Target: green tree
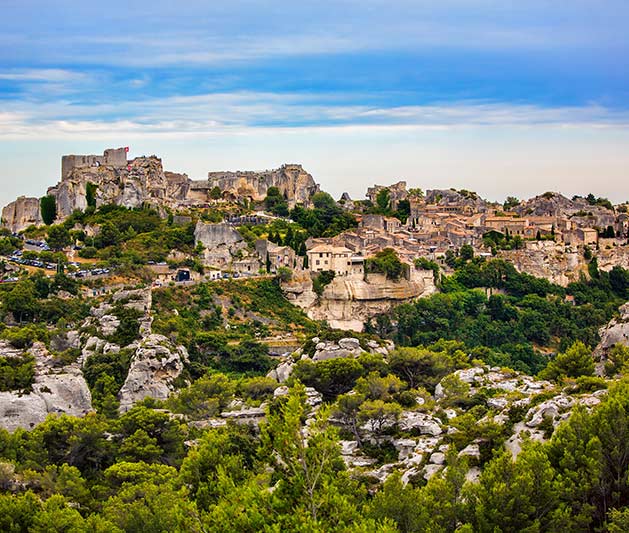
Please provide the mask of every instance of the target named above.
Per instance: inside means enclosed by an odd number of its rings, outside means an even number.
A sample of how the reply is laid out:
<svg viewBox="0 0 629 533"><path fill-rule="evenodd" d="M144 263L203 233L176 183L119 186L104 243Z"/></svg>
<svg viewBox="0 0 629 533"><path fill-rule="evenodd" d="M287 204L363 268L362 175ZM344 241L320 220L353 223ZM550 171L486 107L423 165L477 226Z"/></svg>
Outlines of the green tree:
<svg viewBox="0 0 629 533"><path fill-rule="evenodd" d="M57 214L56 201L55 197L51 195L47 195L40 199L40 208L42 219L46 225L52 224L56 218Z"/></svg>
<svg viewBox="0 0 629 533"><path fill-rule="evenodd" d="M86 187L86 203L88 207L96 208L96 194L98 187L97 185L91 182L87 182Z"/></svg>
<svg viewBox="0 0 629 533"><path fill-rule="evenodd" d="M51 226L48 230L47 241L48 245L54 250L58 251L70 245L72 243L69 231L62 225Z"/></svg>
<svg viewBox="0 0 629 533"><path fill-rule="evenodd" d="M394 426L397 422L402 410L401 406L397 403L393 402L385 402L381 400L367 400L360 405L358 417L361 422L370 424L372 432L379 434L383 432L386 428Z"/></svg>
<svg viewBox="0 0 629 533"><path fill-rule="evenodd" d="M339 396L332 410L332 416L336 419L352 433L359 446L361 446L362 442L359 426L359 414L361 405L365 401L365 397L361 394L351 393L347 393Z"/></svg>
<svg viewBox="0 0 629 533"><path fill-rule="evenodd" d="M459 251L459 256L461 260L466 261L473 259L474 255L474 250L472 246L468 244L463 244L465 245L462 245Z"/></svg>
<svg viewBox="0 0 629 533"><path fill-rule="evenodd" d="M557 506L557 496L554 472L540 444L528 444L522 451L514 463L510 451L505 451L487 465L481 476L479 485L471 487L468 497L469 507L473 515L475 530L480 532L511 531L549 531L553 513Z"/></svg>
<svg viewBox="0 0 629 533"><path fill-rule="evenodd" d="M376 204L378 212L382 214L389 214L391 210L390 195L390 190L387 188L383 188L377 193L376 198Z"/></svg>
<svg viewBox="0 0 629 533"><path fill-rule="evenodd" d="M386 248L377 252L374 257L368 258L365 262L365 267L368 272L377 272L385 274L388 279L399 279L404 272L404 265L400 260L394 249L390 248Z"/></svg>
<svg viewBox="0 0 629 533"><path fill-rule="evenodd" d="M347 508L351 506L353 485L346 473L337 442L336 431L328 424L326 413L320 411L306 434L302 422L307 413L304 387L298 384L290 390L287 399L267 416L267 423L261 424L261 438L264 456L274 458L273 465L278 475L277 494L282 500L282 507L287 510L303 508L311 520L317 523L341 524L353 518L346 516Z"/></svg>
<svg viewBox="0 0 629 533"><path fill-rule="evenodd" d="M591 351L582 341L576 341L566 352L558 354L556 358L552 360L540 375L544 379L558 380L564 377L575 378L581 376L590 376L594 374L594 362L592 358Z"/></svg>

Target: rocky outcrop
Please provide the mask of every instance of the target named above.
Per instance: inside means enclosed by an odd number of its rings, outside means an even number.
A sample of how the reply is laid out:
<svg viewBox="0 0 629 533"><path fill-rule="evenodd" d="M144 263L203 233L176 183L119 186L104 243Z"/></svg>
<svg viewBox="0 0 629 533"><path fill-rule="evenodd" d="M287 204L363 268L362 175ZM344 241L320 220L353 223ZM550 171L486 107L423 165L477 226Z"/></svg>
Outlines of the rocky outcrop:
<svg viewBox="0 0 629 533"><path fill-rule="evenodd" d="M118 395L120 402L120 411L124 412L130 409L133 404L146 398L165 400L174 389L173 381L179 376L188 357L187 352L183 346L175 346L164 336L156 334L150 334L140 342L132 359L127 377Z"/></svg>
<svg viewBox="0 0 629 533"><path fill-rule="evenodd" d="M499 257L506 259L514 265L518 271L523 272L546 279L554 283L565 287L570 283L579 281L581 276L589 277L588 268L588 263L584 258L583 249L579 247L568 246L552 241L526 241L524 248L519 250L499 251ZM607 248L601 247L596 253L598 264L601 270L608 271L617 266L629 268L629 246L615 246Z"/></svg>
<svg viewBox="0 0 629 533"><path fill-rule="evenodd" d="M578 281L581 275L588 276L587 264L583 257L583 253L576 249L570 248L552 241L531 241L525 243L525 247L520 250L500 251L499 256L511 262L519 272L523 272L546 279L553 283L566 287L569 283Z"/></svg>
<svg viewBox="0 0 629 533"><path fill-rule="evenodd" d="M598 331L601 339L594 351L594 356L599 359L605 359L610 348L617 344L629 346L629 301L619 308L620 315L614 318L605 326Z"/></svg>
<svg viewBox="0 0 629 533"><path fill-rule="evenodd" d="M581 226L593 227L597 226L603 228L609 225L614 225L616 217L614 211L599 205L590 205L585 198L576 197L573 199L569 199L557 192L547 192L523 202L515 207L515 211L522 216L535 216L558 217L570 216L572 220L576 225ZM581 216L582 212L586 215Z"/></svg>
<svg viewBox="0 0 629 533"><path fill-rule="evenodd" d="M293 164L286 164L277 169L258 172L247 171L225 172L208 172L208 188L218 187L229 197L236 199L248 198L259 202L265 198L270 187L277 187L285 198L292 209L298 202L308 205L313 194L319 191L319 187L309 173L305 171L301 165Z"/></svg>
<svg viewBox="0 0 629 533"><path fill-rule="evenodd" d="M10 431L20 428L31 429L45 420L49 414L68 414L74 416L83 416L92 410L90 391L77 363L58 368L55 367L53 359L42 343L36 343L28 351L35 359L35 374L31 392L26 394L16 391L0 392L0 426ZM10 357L23 353L1 340L0 345L0 357Z"/></svg>
<svg viewBox="0 0 629 533"><path fill-rule="evenodd" d="M40 210L40 200L37 198L21 196L19 198L5 206L2 211L2 225L14 232L20 231L32 225L39 225L43 223Z"/></svg>
<svg viewBox="0 0 629 533"><path fill-rule="evenodd" d="M358 331L362 331L365 323L371 317L390 311L393 306L434 293L436 289L431 276L423 278L391 280L380 274L370 274L367 280L360 276L352 276L336 277L324 290L322 295L318 299L312 288L312 281L306 275L296 276L290 281L282 284L282 289L288 300L305 310L309 318L317 320L327 320L330 325L335 328Z"/></svg>
<svg viewBox="0 0 629 533"><path fill-rule="evenodd" d="M161 160L155 156L137 158L123 165L103 164L84 165L70 167L56 186L49 189L47 193L54 196L56 200L58 217L62 219L77 209L85 209L87 205L87 190L88 184L96 185L95 196L96 205L115 204L130 208L148 204L159 206L171 203L171 199L168 195L169 190L169 184L164 173Z"/></svg>
<svg viewBox="0 0 629 533"><path fill-rule="evenodd" d="M227 223L210 224L199 221L195 228L195 244L202 244L204 247L204 263L211 266L224 267L231 264L237 256L241 257L247 254L247 245L240 233Z"/></svg>

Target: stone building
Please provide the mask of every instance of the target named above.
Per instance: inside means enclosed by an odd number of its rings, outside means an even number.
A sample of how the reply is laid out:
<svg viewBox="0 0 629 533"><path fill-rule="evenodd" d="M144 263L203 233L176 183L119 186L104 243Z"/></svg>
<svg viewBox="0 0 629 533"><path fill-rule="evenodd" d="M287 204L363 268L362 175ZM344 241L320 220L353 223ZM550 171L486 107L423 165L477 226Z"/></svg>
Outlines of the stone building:
<svg viewBox="0 0 629 533"><path fill-rule="evenodd" d="M361 257L353 255L352 251L347 248L329 245L318 245L307 251L309 268L311 272L334 271L337 276L347 276L353 274L361 273L363 265L364 259Z"/></svg>

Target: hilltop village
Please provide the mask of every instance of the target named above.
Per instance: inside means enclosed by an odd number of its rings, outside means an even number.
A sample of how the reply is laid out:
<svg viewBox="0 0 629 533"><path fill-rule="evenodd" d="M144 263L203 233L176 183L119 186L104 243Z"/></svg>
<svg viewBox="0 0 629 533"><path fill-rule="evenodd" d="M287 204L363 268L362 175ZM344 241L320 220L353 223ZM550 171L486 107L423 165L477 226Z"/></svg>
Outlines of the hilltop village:
<svg viewBox="0 0 629 533"><path fill-rule="evenodd" d="M264 269L274 274L279 267L314 273L332 271L337 277L364 278L365 261L385 249L393 250L402 262L414 267L407 272L406 277L431 260L447 271L460 252L488 257L499 256L511 261L518 270L542 277L564 286L588 274L585 258L595 249L600 269L609 270L615 266L629 267L627 240L629 225L627 205L614 206L607 200L591 195L569 199L556 192L547 192L525 201L510 197L502 204L488 202L469 190L425 190L408 188L406 182L368 187L365 198L352 200L346 192L337 202L321 191L311 175L299 165L287 164L277 169L258 172L247 171L209 172L206 180L190 180L187 175L163 170L161 159L155 156L127 159L127 149L106 149L103 155L68 155L62 157L60 182L47 190L46 198L54 202L54 224L63 223L77 211L111 205L129 208L153 207L164 217L170 217L179 225L195 222L195 243L203 246L202 262L210 271L207 276L252 275ZM40 198L20 197L2 209L2 225L15 234L44 225ZM276 237L301 216L310 216L309 208L343 211L341 226L316 227L303 239L285 243ZM275 224L279 232L265 233L258 231L253 242L248 228ZM72 229L86 232L91 238L98 229L77 224Z"/></svg>
<svg viewBox="0 0 629 533"><path fill-rule="evenodd" d="M94 155L63 155L59 182L35 198L20 197L3 208L0 232L0 504L13 511L0 514L0 531L48 531L49 523L74 524L72 531L238 531L590 531L625 522L629 500L629 444L629 257L627 204L615 205L590 193L570 199L551 191L527 200L487 201L468 190L423 190L403 182L369 187L364 198L331 198L302 166L290 163L273 170L208 172L207 179L192 180L186 174L165 171L158 156L129 158L125 147ZM529 511L501 513L504 497L519 505L527 498Z"/></svg>

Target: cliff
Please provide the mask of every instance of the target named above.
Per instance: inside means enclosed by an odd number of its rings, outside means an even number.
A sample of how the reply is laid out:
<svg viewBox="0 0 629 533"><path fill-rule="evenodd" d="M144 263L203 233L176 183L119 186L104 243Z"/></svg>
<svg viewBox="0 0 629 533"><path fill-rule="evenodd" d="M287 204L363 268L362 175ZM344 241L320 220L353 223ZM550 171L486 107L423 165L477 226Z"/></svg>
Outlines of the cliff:
<svg viewBox="0 0 629 533"><path fill-rule="evenodd" d="M13 232L19 231L31 225L38 225L43 223L40 210L40 200L37 198L21 196L3 208L2 213L2 224Z"/></svg>
<svg viewBox="0 0 629 533"><path fill-rule="evenodd" d="M245 171L227 172L208 172L208 185L210 189L217 186L225 193L235 199L249 198L255 201L261 201L265 198L270 187L277 187L284 196L291 208L297 203L308 205L313 194L319 191L319 187L309 173L305 171L301 165L287 164L279 168L260 172Z"/></svg>
<svg viewBox="0 0 629 533"><path fill-rule="evenodd" d="M584 259L583 250L566 246L552 241L531 241L525 243L525 248L520 250L500 251L499 256L514 264L518 271L523 272L546 279L552 282L565 287L570 283L578 281L582 275L588 277L588 262ZM608 271L617 265L625 268L629 267L629 246L621 246L605 247L593 252L596 256L601 270Z"/></svg>
<svg viewBox="0 0 629 533"><path fill-rule="evenodd" d="M49 189L48 193L56 197L58 218L62 219L68 216L76 209L85 209L87 205L87 183L96 185L95 197L96 205L115 204L127 207L138 207L146 203L158 205L168 203L168 196L169 184L164 173L161 160L155 156L137 158L129 162L126 166L99 164L92 166L75 166L66 170L66 174L56 186Z"/></svg>
<svg viewBox="0 0 629 533"><path fill-rule="evenodd" d="M361 331L366 321L375 315L388 312L395 306L435 292L433 273L429 271L420 271L410 280L390 280L379 274L370 274L367 280L360 276L337 277L327 286L319 299L313 290L312 281L308 273L295 273L291 281L282 284L282 289L288 300L305 310L310 319L325 320L334 328Z"/></svg>

